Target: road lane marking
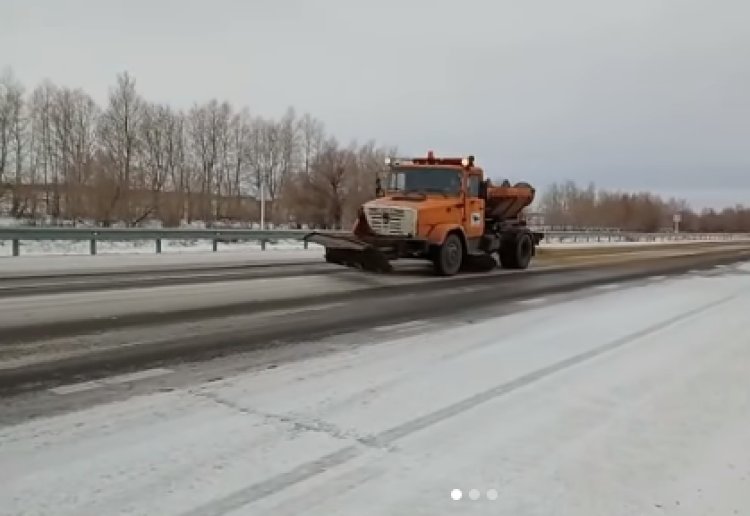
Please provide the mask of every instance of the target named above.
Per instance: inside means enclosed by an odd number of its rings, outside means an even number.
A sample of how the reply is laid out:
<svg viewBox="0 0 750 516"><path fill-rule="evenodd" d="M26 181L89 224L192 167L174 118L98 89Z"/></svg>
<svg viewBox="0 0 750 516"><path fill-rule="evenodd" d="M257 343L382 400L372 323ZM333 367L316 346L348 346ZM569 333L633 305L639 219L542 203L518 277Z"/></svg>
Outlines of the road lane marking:
<svg viewBox="0 0 750 516"><path fill-rule="evenodd" d="M407 322L380 326L373 328L374 331L382 332L397 331L406 330L424 326L426 326L429 322L422 320L416 320Z"/></svg>
<svg viewBox="0 0 750 516"><path fill-rule="evenodd" d="M78 383L65 385L49 389L49 391L55 394L62 395L72 394L86 391L101 387L100 383L96 381L89 381Z"/></svg>
<svg viewBox="0 0 750 516"><path fill-rule="evenodd" d="M541 304L547 301L547 297L535 297L537 298L532 298L520 300L517 303L524 305L536 305Z"/></svg>
<svg viewBox="0 0 750 516"><path fill-rule="evenodd" d="M612 284L608 284L597 286L596 288L600 290L612 290L614 289L619 288L623 285L619 283L610 283Z"/></svg>
<svg viewBox="0 0 750 516"><path fill-rule="evenodd" d="M255 316L265 318L298 314L302 314L308 312L314 312L326 310L346 305L347 303L339 302L337 303L331 303L313 306L305 306L296 308L280 309L265 311L255 314Z"/></svg>
<svg viewBox="0 0 750 516"><path fill-rule="evenodd" d="M155 368L105 378L99 380L100 383L109 385L112 384L119 384L143 380L165 375L174 372L170 369L164 368Z"/></svg>
<svg viewBox="0 0 750 516"><path fill-rule="evenodd" d="M165 368L153 368L135 372L113 376L95 380L59 386L49 389L50 392L59 395L65 395L74 394L91 390L109 385L115 385L138 381L157 377L172 373L173 370Z"/></svg>
<svg viewBox="0 0 750 516"><path fill-rule="evenodd" d="M295 314L307 312L313 312L327 310L338 307L344 306L346 303L341 302L337 303L331 303L320 305L309 307L311 306L307 306L296 308L292 308L284 310L279 310L276 312L282 313L285 315Z"/></svg>

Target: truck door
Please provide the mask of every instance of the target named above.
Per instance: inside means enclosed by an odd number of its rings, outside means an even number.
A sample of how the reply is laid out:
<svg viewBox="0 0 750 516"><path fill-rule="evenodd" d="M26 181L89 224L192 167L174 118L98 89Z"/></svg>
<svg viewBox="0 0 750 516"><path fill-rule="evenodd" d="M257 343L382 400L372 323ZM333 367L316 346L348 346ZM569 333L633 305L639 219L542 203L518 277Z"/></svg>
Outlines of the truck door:
<svg viewBox="0 0 750 516"><path fill-rule="evenodd" d="M484 231L484 200L480 198L480 188L481 178L480 174L469 174L467 178L465 206L464 207L464 228L467 238L477 238L481 237Z"/></svg>

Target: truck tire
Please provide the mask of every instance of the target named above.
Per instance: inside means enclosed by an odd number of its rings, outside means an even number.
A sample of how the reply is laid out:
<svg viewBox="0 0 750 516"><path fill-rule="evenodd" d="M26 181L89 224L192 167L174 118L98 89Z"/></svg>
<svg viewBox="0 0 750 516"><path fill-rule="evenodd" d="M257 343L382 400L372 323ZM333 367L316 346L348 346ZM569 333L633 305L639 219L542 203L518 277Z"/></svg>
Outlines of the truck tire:
<svg viewBox="0 0 750 516"><path fill-rule="evenodd" d="M533 254L533 242L529 233L518 233L513 237L509 238L503 242L499 254L501 265L503 268L514 269L527 269Z"/></svg>
<svg viewBox="0 0 750 516"><path fill-rule="evenodd" d="M451 233L446 238L443 244L437 248L433 262L436 273L442 276L451 276L458 273L462 265L464 252L462 240L457 234Z"/></svg>
<svg viewBox="0 0 750 516"><path fill-rule="evenodd" d="M330 250L326 250L325 253L325 260L327 263L338 264L342 264L341 260L336 256L336 253Z"/></svg>

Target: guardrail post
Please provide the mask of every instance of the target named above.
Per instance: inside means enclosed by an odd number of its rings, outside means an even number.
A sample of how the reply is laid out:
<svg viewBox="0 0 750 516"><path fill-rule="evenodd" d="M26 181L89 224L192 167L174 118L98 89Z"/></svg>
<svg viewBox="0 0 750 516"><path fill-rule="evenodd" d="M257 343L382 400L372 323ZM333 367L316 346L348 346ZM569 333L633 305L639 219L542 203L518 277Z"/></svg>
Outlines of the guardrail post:
<svg viewBox="0 0 750 516"><path fill-rule="evenodd" d="M156 247L156 252L157 254L161 254L162 250L162 243L161 239L156 239L155 243Z"/></svg>
<svg viewBox="0 0 750 516"><path fill-rule="evenodd" d="M308 242L307 240L303 240L303 247L304 249L308 249Z"/></svg>
<svg viewBox="0 0 750 516"><path fill-rule="evenodd" d="M90 254L92 255L96 255L97 253L97 242L95 239L91 239L90 242Z"/></svg>
<svg viewBox="0 0 750 516"><path fill-rule="evenodd" d="M20 241L16 239L12 240L12 255L17 258L20 254Z"/></svg>
<svg viewBox="0 0 750 516"><path fill-rule="evenodd" d="M264 251L266 250L266 241L265 239L261 239L260 244L261 242L261 250Z"/></svg>
<svg viewBox="0 0 750 516"><path fill-rule="evenodd" d="M218 241L217 239L213 239L212 244L212 250L213 252L217 252L218 250Z"/></svg>

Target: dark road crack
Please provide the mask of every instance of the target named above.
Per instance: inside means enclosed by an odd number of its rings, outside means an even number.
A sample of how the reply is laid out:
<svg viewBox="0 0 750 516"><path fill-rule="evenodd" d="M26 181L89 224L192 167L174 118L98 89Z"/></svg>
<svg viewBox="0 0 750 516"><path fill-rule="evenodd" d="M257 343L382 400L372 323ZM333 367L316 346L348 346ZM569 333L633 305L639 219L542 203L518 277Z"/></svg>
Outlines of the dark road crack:
<svg viewBox="0 0 750 516"><path fill-rule="evenodd" d="M346 430L340 428L334 424L319 418L297 413L283 413L279 414L262 411L242 405L211 392L203 391L191 392L195 396L209 400L221 406L242 414L258 417L269 423L279 423L290 429L295 434L304 432L321 433L338 440L353 441L365 447L380 450L395 451L395 447L391 444L383 443L374 435L363 435L351 429Z"/></svg>

